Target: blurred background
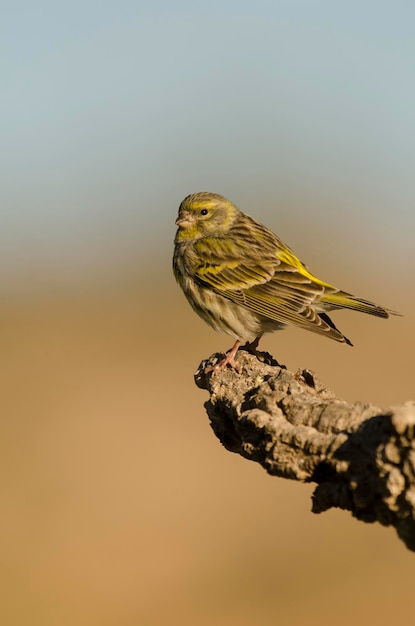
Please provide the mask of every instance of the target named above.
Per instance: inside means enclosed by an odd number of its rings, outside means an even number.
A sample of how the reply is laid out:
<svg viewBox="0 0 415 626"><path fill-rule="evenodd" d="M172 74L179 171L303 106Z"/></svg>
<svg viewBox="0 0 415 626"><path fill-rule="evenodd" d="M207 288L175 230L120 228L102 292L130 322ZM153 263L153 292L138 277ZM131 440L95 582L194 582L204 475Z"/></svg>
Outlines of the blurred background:
<svg viewBox="0 0 415 626"><path fill-rule="evenodd" d="M195 316L172 278L171 259L177 207L186 194L203 190L221 193L274 230L316 274L346 290L405 314L387 321L341 311L334 320L355 345L353 349L292 328L263 338L262 346L290 368L309 367L341 397L387 407L413 398L414 293L415 163L414 6L407 2L304 0L231 0L151 2L74 0L70 3L22 0L2 7L1 189L0 241L1 425L1 623L9 625L111 626L185 624L232 626L375 623L381 625L413 615L414 554L408 552L391 529L362 524L339 510L316 516L310 514L312 486L271 478L259 467L225 451L212 434L203 405L208 396L194 386L193 374L202 358L231 346L232 339L214 333Z"/></svg>

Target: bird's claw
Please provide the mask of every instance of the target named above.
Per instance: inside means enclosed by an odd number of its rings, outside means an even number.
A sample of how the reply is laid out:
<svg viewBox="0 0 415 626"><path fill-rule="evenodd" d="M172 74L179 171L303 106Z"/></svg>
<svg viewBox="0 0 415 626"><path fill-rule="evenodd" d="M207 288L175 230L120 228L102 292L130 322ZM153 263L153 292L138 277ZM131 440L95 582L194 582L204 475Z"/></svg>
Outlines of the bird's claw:
<svg viewBox="0 0 415 626"><path fill-rule="evenodd" d="M209 373L220 370L222 370L227 366L235 370L239 373L243 372L242 371L242 367L235 359L235 354L228 353L223 359L214 365L208 367L204 370L206 374Z"/></svg>

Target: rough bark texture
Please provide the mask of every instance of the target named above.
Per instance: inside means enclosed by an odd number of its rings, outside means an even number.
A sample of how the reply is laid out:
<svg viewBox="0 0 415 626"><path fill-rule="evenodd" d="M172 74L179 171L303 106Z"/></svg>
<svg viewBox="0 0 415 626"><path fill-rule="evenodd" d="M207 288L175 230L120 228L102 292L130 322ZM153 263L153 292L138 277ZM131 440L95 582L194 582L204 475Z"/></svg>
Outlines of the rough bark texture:
<svg viewBox="0 0 415 626"><path fill-rule="evenodd" d="M376 522L395 527L399 536L410 550L415 550L415 402L410 402L384 410L372 405L358 402L351 404L337 398L308 369L291 373L265 353L263 363L255 356L240 350L237 358L243 369L241 373L228 368L207 373L205 369L215 364L222 355L216 354L201 364L195 375L196 384L209 392L210 397L205 406L215 434L226 448L260 464L269 474L301 481L317 483L313 496L312 511L320 514L333 506L351 511L353 516L366 522Z"/></svg>

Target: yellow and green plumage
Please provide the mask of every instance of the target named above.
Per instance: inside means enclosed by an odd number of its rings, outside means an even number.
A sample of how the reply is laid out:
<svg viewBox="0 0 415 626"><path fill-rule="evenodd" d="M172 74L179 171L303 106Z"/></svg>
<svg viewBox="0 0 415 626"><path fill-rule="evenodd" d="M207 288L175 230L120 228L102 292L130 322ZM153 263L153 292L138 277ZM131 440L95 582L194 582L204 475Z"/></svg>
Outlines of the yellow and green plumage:
<svg viewBox="0 0 415 626"><path fill-rule="evenodd" d="M218 367L228 364L235 366L234 356L241 342L248 342L255 349L262 334L293 325L351 345L350 341L339 331L326 313L339 308L347 308L386 318L394 312L340 290L312 275L307 268L295 255L272 231L242 212L231 202L220 195L207 192L200 192L186 197L180 205L177 226L173 263L174 274L194 310L213 328L233 336L236 340L232 349Z"/></svg>

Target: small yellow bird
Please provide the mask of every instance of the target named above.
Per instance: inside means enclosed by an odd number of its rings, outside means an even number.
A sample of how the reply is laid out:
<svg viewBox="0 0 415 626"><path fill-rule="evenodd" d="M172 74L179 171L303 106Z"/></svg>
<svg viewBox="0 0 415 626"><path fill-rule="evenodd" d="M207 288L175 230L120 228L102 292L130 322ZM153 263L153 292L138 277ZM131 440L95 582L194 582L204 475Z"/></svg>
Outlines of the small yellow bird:
<svg viewBox="0 0 415 626"><path fill-rule="evenodd" d="M247 349L256 354L259 340L264 333L281 329L288 325L294 325L346 344L353 345L336 327L326 312L342 308L355 310L384 318L399 314L341 290L313 276L287 245L266 227L241 211L231 202L221 195L207 192L201 192L186 196L179 208L173 262L174 274L189 302L198 315L217 331L225 332L235 338L235 344L223 359L214 368L222 368L228 365L240 371L235 355L242 342L247 343Z"/></svg>

